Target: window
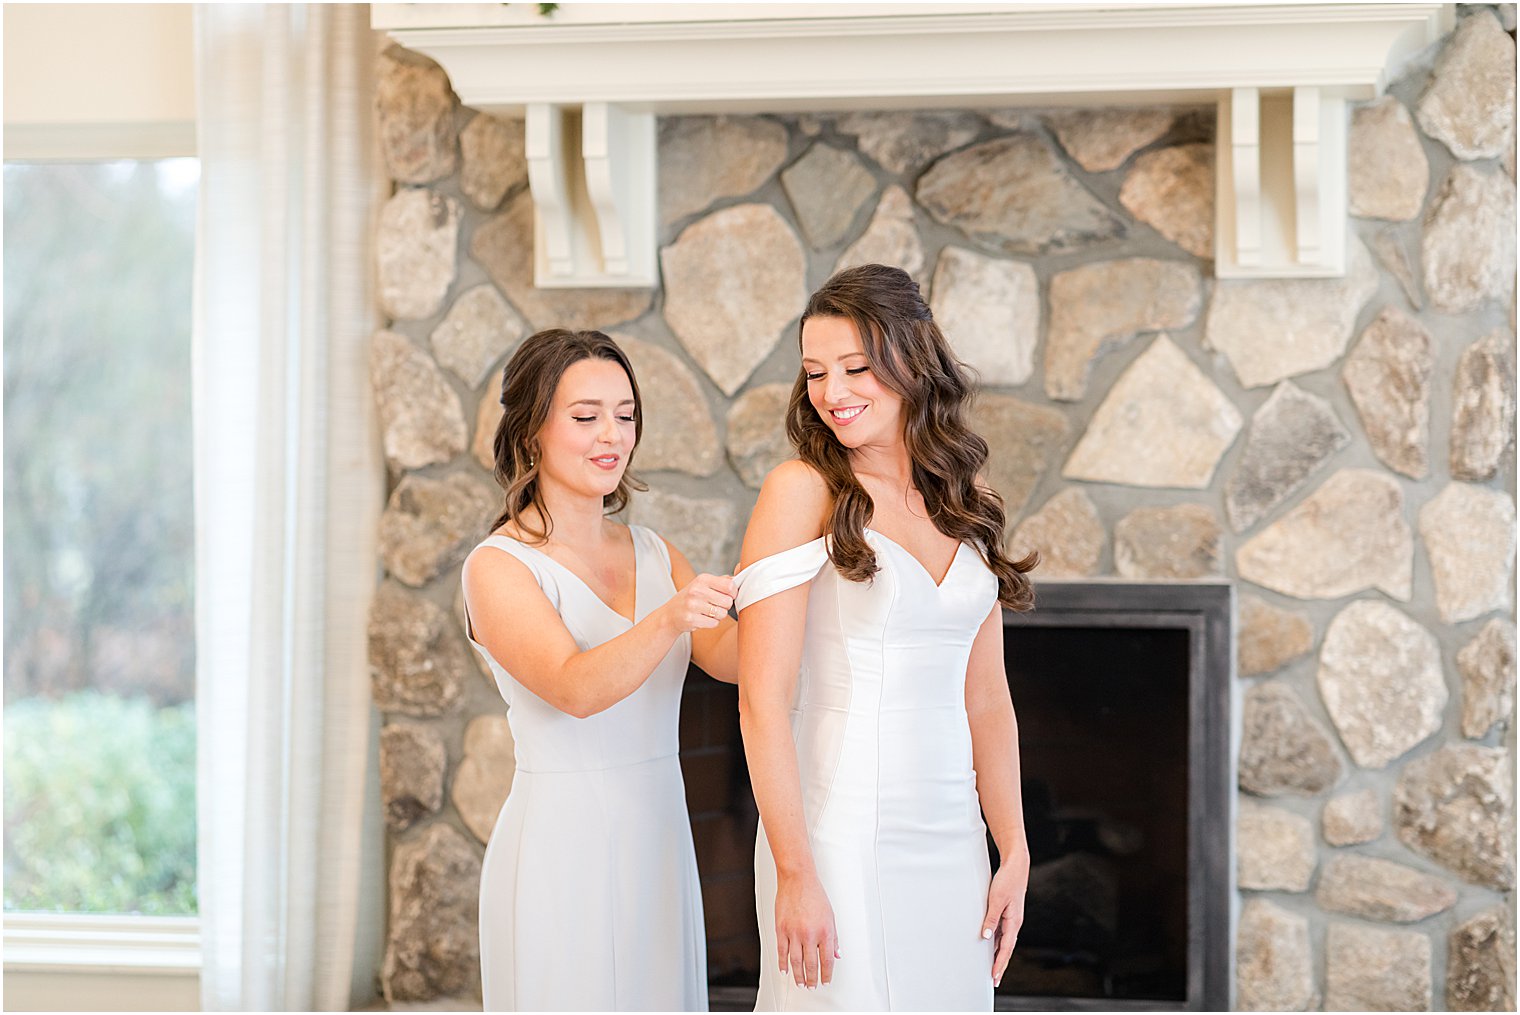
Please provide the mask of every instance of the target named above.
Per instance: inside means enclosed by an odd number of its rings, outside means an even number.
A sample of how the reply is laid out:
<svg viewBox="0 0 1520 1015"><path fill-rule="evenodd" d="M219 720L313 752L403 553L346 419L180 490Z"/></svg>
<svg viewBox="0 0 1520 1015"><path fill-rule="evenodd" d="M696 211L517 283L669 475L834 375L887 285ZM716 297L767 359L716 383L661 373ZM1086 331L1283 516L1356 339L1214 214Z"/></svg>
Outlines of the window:
<svg viewBox="0 0 1520 1015"><path fill-rule="evenodd" d="M182 158L151 161L6 163L4 178L4 910L187 916L196 912L192 437L190 395L191 292L198 161Z"/></svg>

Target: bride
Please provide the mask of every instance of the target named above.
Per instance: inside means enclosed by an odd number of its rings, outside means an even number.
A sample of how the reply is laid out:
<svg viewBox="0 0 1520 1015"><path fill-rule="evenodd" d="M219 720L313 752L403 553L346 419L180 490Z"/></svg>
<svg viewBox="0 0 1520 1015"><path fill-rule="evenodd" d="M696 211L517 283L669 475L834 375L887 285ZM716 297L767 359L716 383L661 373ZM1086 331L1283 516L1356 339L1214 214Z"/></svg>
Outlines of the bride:
<svg viewBox="0 0 1520 1015"><path fill-rule="evenodd" d="M1032 557L1014 562L1002 550L1004 515L1000 498L978 479L989 449L962 421L971 386L910 276L896 268L868 265L840 271L811 297L800 324L802 370L791 397L786 426L799 455L768 475L746 533L737 590L741 724L761 825L754 858L763 962L756 1010L929 1009L989 1010L1021 923L1029 863L1022 817L1016 723L1003 663L1002 609L1030 609ZM992 878L985 837L989 826L1002 861Z"/></svg>

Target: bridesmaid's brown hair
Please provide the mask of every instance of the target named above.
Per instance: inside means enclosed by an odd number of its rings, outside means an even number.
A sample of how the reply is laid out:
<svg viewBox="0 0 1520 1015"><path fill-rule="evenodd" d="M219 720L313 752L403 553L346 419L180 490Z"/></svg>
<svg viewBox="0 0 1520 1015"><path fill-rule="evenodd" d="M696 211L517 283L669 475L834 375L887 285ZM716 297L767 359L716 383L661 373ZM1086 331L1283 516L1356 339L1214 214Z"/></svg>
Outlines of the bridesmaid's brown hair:
<svg viewBox="0 0 1520 1015"><path fill-rule="evenodd" d="M1004 553L1002 540L1006 521L1002 497L977 481L990 453L986 441L967 427L964 412L973 392L970 374L956 359L911 276L899 268L872 263L839 271L811 296L800 323L818 316L851 320L861 338L864 352L875 378L904 399L904 437L912 465L912 478L938 531L975 546L998 580L998 599L1006 608L1023 611L1033 607L1033 588L1026 575L1039 561L1035 552L1016 562ZM848 451L810 404L805 369L795 383L787 413L787 432L800 457L822 475L833 505L827 522L831 558L840 575L852 581L869 581L879 568L863 532L873 515L873 503L852 470Z"/></svg>
<svg viewBox="0 0 1520 1015"><path fill-rule="evenodd" d="M554 525L546 510L537 501L539 459L537 437L549 415L559 382L568 368L583 359L599 359L617 363L627 375L634 398L635 442L626 459L628 464L615 490L603 497L606 513L620 512L626 506L632 491L647 489L629 470L642 432L642 402L633 369L624 351L607 335L599 331L548 329L529 336L512 356L503 371L501 401L504 411L494 437L494 477L505 492L505 507L492 526L492 531L512 520L522 532L540 541L546 540ZM529 520L529 507L543 526L539 527Z"/></svg>

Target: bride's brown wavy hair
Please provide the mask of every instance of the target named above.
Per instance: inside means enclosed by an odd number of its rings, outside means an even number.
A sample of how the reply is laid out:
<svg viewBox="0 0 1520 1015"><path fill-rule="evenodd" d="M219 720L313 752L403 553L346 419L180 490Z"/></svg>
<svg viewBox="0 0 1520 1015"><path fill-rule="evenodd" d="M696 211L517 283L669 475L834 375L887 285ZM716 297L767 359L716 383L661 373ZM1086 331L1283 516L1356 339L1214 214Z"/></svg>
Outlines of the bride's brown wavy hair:
<svg viewBox="0 0 1520 1015"><path fill-rule="evenodd" d="M799 324L799 349L803 325L814 316L844 318L855 326L874 377L903 399L904 437L912 465L912 479L936 528L953 539L972 543L998 580L998 601L1013 611L1033 608L1033 587L1026 574L1038 564L1037 552L1017 561L1005 554L1002 542L1006 520L1002 497L976 480L990 453L987 442L967 426L964 415L973 392L971 374L956 359L913 279L900 268L871 263L837 272L811 296ZM832 563L843 577L856 582L871 580L879 567L863 532L873 515L873 502L852 471L849 452L813 408L804 368L794 386L787 414L787 432L800 457L823 477L833 502L827 523Z"/></svg>
<svg viewBox="0 0 1520 1015"><path fill-rule="evenodd" d="M547 539L553 527L552 519L537 499L539 469L538 436L548 418L560 380L569 367L584 359L599 359L617 363L627 375L634 398L635 441L617 488L603 498L606 513L620 512L627 505L631 492L648 488L631 474L632 459L642 433L642 402L636 378L626 354L609 336L599 331L548 329L527 337L503 369L501 399L503 413L494 437L494 477L505 492L505 507L491 527L493 531L511 520L522 531L540 542ZM529 519L534 515L543 523L541 528Z"/></svg>

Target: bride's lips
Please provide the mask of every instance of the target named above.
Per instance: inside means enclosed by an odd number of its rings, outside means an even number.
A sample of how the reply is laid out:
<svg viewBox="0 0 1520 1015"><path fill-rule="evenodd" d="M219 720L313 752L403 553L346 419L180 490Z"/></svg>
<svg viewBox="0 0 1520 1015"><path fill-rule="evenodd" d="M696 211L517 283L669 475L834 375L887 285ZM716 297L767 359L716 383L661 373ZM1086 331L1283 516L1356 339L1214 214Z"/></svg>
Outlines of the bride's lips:
<svg viewBox="0 0 1520 1015"><path fill-rule="evenodd" d="M614 454L599 456L589 459L593 464L602 469L610 471L616 468L620 462L620 456Z"/></svg>
<svg viewBox="0 0 1520 1015"><path fill-rule="evenodd" d="M844 427L849 425L863 413L867 406L861 405L854 405L828 410L836 426Z"/></svg>

